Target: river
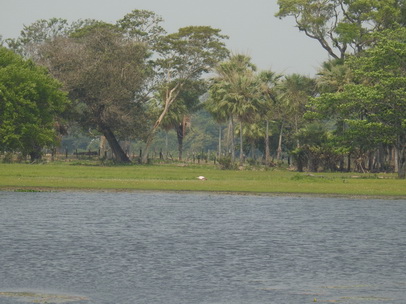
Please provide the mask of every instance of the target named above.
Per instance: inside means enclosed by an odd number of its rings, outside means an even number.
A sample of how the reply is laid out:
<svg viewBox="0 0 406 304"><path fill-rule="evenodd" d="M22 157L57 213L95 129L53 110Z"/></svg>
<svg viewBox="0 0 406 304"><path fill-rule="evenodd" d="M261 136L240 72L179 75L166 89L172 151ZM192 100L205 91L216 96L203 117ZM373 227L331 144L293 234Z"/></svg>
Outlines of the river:
<svg viewBox="0 0 406 304"><path fill-rule="evenodd" d="M250 304L263 303L296 304L317 302L356 303L406 303L406 200L263 196L247 196L210 194L79 192L0 192L0 303L11 304L24 302L30 303L143 304ZM59 300L50 300L49 295L60 295Z"/></svg>

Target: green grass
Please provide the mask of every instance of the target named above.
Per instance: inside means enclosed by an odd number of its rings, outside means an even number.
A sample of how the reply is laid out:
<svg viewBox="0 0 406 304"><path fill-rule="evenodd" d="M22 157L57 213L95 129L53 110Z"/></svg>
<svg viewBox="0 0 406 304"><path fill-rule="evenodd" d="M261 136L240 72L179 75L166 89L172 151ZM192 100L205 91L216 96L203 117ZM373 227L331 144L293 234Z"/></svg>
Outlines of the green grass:
<svg viewBox="0 0 406 304"><path fill-rule="evenodd" d="M101 166L89 163L77 164L66 162L57 162L45 164L0 164L0 189L22 191L31 189L48 191L69 189L80 190L114 190L121 191L144 190L181 191L204 191L250 193L282 193L301 194L334 195L395 196L406 197L406 180L397 180L393 174L383 174L325 173L313 174L293 172L281 169L267 170L248 170L234 171L220 170L212 165L157 165L143 166L139 165L123 166ZM207 177L207 181L201 181L196 178L200 175Z"/></svg>

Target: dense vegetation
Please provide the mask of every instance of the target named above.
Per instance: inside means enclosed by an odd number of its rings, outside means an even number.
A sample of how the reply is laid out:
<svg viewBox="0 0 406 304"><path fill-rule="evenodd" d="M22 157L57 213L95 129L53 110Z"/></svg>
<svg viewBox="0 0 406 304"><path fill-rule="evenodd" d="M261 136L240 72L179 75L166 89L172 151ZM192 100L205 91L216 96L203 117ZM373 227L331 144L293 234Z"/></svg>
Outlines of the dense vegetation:
<svg viewBox="0 0 406 304"><path fill-rule="evenodd" d="M258 71L249 57L239 54L229 54L221 31L207 26L188 26L168 35L162 26L162 18L151 11L134 10L113 24L95 20L82 20L71 23L62 19L40 20L23 29L19 38L5 40L3 44L24 58L9 60L10 52L3 47L0 54L0 76L2 80L0 94L0 109L21 104L21 95L12 93L21 83L30 88L31 94L23 97L35 105L47 100L57 103L47 115L46 129L40 119L33 120L31 129L48 130L47 140L36 140L36 153L26 147L30 145L26 137L20 136L20 144L10 144L18 121L2 110L0 114L0 150L4 152L19 152L22 156L31 155L32 161L40 157L39 148L54 148L57 136L48 129L51 124L64 130L64 145L78 146L79 139L91 137L93 145L86 142L86 148L100 148L102 157L108 156L108 149L117 162L132 162L131 155L136 155L140 162L147 162L153 151L163 151L172 158L185 159L185 153L213 153L228 169L247 162L260 162L267 167L279 165L283 159L289 159L298 171L321 171L396 172L401 179L406 177L406 8L402 0L332 0L328 1L308 0L279 0L278 18L294 18L299 30L312 39L317 40L330 56L330 60L322 64L315 78L296 74L280 75L272 71ZM5 69L19 69L16 61L20 62L20 75L27 75L27 65L59 80L70 101L69 107L57 83L47 86L51 99L39 94L44 90L27 77L8 73Z"/></svg>

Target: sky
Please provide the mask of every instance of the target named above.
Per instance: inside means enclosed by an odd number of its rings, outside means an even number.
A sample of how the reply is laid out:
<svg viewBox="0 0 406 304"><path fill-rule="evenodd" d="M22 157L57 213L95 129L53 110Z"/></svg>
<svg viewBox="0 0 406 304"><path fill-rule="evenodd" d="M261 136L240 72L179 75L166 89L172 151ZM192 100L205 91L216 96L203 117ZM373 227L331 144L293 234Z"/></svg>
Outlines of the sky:
<svg viewBox="0 0 406 304"><path fill-rule="evenodd" d="M164 18L163 26L168 33L176 32L179 28L194 25L202 25L220 29L222 33L228 35L230 39L225 43L232 53L248 55L257 66L259 70L269 70L286 75L297 73L313 77L324 60L328 59L327 53L322 48L317 41L307 37L295 27L294 21L289 19L281 20L274 16L278 9L277 0L133 0L0 0L0 35L4 38L17 38L24 25L29 25L39 19L61 18L66 19L70 22L88 18L114 23L135 9L150 10Z"/></svg>

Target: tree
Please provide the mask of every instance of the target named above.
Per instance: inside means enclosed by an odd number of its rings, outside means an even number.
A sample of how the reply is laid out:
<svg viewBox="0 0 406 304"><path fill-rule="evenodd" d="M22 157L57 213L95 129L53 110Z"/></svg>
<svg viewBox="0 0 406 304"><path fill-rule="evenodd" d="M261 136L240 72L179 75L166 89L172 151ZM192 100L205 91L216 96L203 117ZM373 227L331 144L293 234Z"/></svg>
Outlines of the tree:
<svg viewBox="0 0 406 304"><path fill-rule="evenodd" d="M349 64L353 70L355 75L359 81L355 84L347 86L345 96L352 95L351 101L365 109L365 118L371 126L377 125L381 127L378 133L373 130L368 135L378 137L383 143L392 142L396 148L398 154L397 165L399 178L406 178L406 68L406 28L400 26L398 29L385 31L376 35L377 42L360 56L351 58Z"/></svg>
<svg viewBox="0 0 406 304"><path fill-rule="evenodd" d="M374 34L374 45L357 56L349 57L348 64L354 75L354 81L345 85L342 92L326 93L314 99L313 104L315 111L327 115L326 109L334 106L334 112L345 125L345 129L342 133L342 139L350 148L369 149L375 148L380 144L392 144L397 150L397 164L399 178L405 178L406 172L406 86L406 30L403 26L397 29L389 30Z"/></svg>
<svg viewBox="0 0 406 304"><path fill-rule="evenodd" d="M73 32L70 37L58 37L41 47L41 63L47 66L55 77L64 83L70 97L76 102L77 118L83 128L95 128L105 136L118 162L131 162L118 142L117 135L121 138L128 138L130 134L135 134L144 128L145 119L142 104L136 95L142 88L150 70L146 65L148 54L144 44L128 40L116 26L104 23L96 23Z"/></svg>
<svg viewBox="0 0 406 304"><path fill-rule="evenodd" d="M117 21L117 26L124 31L127 36L131 39L138 42L142 42L152 49L154 49L160 38L166 34L166 32L160 24L164 21L162 17L158 15L151 11L145 10L133 10L131 13L127 14L121 19Z"/></svg>
<svg viewBox="0 0 406 304"><path fill-rule="evenodd" d="M317 75L316 83L319 94L326 94L339 92L343 92L346 85L353 83L353 74L348 64L344 60L338 59L334 59L324 62ZM324 120L332 126L335 122L336 128L329 138L332 144L341 155L340 164L340 169L343 170L344 166L344 155L348 155L348 171L351 166L351 154L356 154L361 151L361 146L357 149L350 148L345 141L343 135L347 126L344 119L348 118L348 114L343 116L339 114L338 108L338 104L330 104L326 103L322 111L324 114ZM310 117L313 115L311 111L305 114ZM353 140L361 144L362 140ZM319 110L321 110L322 105L319 103ZM364 143L362 147L368 147Z"/></svg>
<svg viewBox="0 0 406 304"><path fill-rule="evenodd" d="M313 172L317 172L319 167L322 166L324 170L335 171L337 170L337 164L339 163L341 156L334 144L334 137L331 131L329 131L326 124L322 121L312 121L314 122L309 122L301 128L295 136L299 137L301 142L301 146L293 150L291 153L296 161L298 171L303 171L303 167L306 165L309 170Z"/></svg>
<svg viewBox="0 0 406 304"><path fill-rule="evenodd" d="M38 20L28 26L24 25L19 37L15 39L6 39L5 42L10 49L24 57L34 60L35 62L38 61L41 55L40 50L41 46L59 37L67 37L79 29L100 23L101 22L93 19L80 20L69 23L66 19L58 18L52 18L47 20L43 19Z"/></svg>
<svg viewBox="0 0 406 304"><path fill-rule="evenodd" d="M278 18L293 17L299 30L304 32L307 36L318 41L331 57L337 59L344 59L350 51L357 53L363 50L371 41L371 33L394 27L405 22L405 4L404 0L296 0L278 0L279 10L276 15Z"/></svg>
<svg viewBox="0 0 406 304"><path fill-rule="evenodd" d="M260 86L260 90L261 96L264 100L266 110L264 112L264 116L266 121L265 140L265 163L268 167L270 164L270 149L269 136L270 138L269 129L269 124L270 120L276 118L276 113L277 113L275 104L278 102L278 98L276 88L282 76L271 71L264 71L258 74L258 78Z"/></svg>
<svg viewBox="0 0 406 304"><path fill-rule="evenodd" d="M45 69L36 65L30 60L26 61L11 51L3 47L0 47L0 149L3 151L20 151L24 156L30 155L31 161L35 161L41 158L41 153L42 149L47 147L51 148L58 144L57 136L55 127L56 127L58 116L65 110L68 105L68 100L65 93L61 91L61 84L55 80L47 73Z"/></svg>
<svg viewBox="0 0 406 304"><path fill-rule="evenodd" d="M258 116L261 110L264 109L264 99L262 99L261 90L259 79L255 73L256 67L251 62L248 56L238 54L231 56L230 60L220 63L216 68L217 75L212 80L212 84L210 90L210 97L207 102L208 109L212 112L222 113L228 117L230 124L230 132L234 133L234 117L240 122L239 135L240 133L240 162L243 162L243 124L253 122ZM232 161L234 161L234 139L232 135L231 140L231 145Z"/></svg>
<svg viewBox="0 0 406 304"><path fill-rule="evenodd" d="M214 98L210 98L210 94L209 93L204 103L204 107L218 125L218 139L217 154L218 158L221 158L222 152L222 138L223 124L226 123L229 118L229 115L226 108L224 107L218 107L218 105ZM214 91L210 93L214 95Z"/></svg>
<svg viewBox="0 0 406 304"><path fill-rule="evenodd" d="M203 74L208 72L221 60L227 56L228 52L223 41L227 36L220 34L220 30L212 28L208 26L190 26L179 29L176 33L167 35L161 38L155 49L159 56L155 62L158 70L158 77L160 77L159 85L157 89L164 92L161 113L150 131L146 144L145 152L143 156L143 163L147 160L149 148L156 133L164 118L167 114L171 106L177 99L187 82L191 80L198 80Z"/></svg>
<svg viewBox="0 0 406 304"><path fill-rule="evenodd" d="M288 123L293 127L294 133L297 133L301 127L303 123L303 116L306 111L306 107L311 97L314 97L316 93L316 87L314 79L304 76L297 74L293 74L291 75L285 76L285 79L281 81L278 87L279 95L279 99L286 105L282 108L285 112L285 115L284 115L286 123ZM300 147L300 139L296 137L296 147Z"/></svg>
<svg viewBox="0 0 406 304"><path fill-rule="evenodd" d="M345 85L352 82L352 72L348 65L344 61L340 59L333 59L323 63L317 75L316 81L317 89L321 92L325 93L330 92L334 92L343 91Z"/></svg>
<svg viewBox="0 0 406 304"><path fill-rule="evenodd" d="M182 90L185 82L197 79L228 54L223 41L227 37L220 34L220 30L202 26L193 26L180 29L177 33L166 35L164 30L160 25L163 19L151 11L135 10L120 19L115 25L93 20L79 21L70 25L63 19L40 20L29 27L25 27L19 39L9 41L9 46L45 65L69 88L70 95L78 101L81 126L96 128L101 132L107 133L114 154L119 161L129 161L118 144L115 136L123 133L126 124L126 131L137 131L133 126L146 121L145 104L149 99L153 91L165 91L162 110L151 130L146 138L147 145L144 160L148 154L149 147L155 134L167 112ZM134 122L130 123L130 113ZM153 55L153 61L148 55ZM126 97L121 96L125 91Z"/></svg>
<svg viewBox="0 0 406 304"><path fill-rule="evenodd" d="M48 20L42 19L38 20L28 26L24 26L22 31L17 39L7 39L6 42L8 45L8 47L24 57L29 58L34 60L34 61L38 59L39 46L57 37L66 37L70 31L70 27L66 19L52 18Z"/></svg>
<svg viewBox="0 0 406 304"><path fill-rule="evenodd" d="M174 129L177 135L178 144L179 160L182 160L183 148L183 142L189 128L191 124L191 116L193 112L197 111L200 107L200 98L206 91L206 82L202 80L198 80L196 81L187 81L184 86L182 91L180 92L176 101L172 105L162 122L161 125L165 130ZM163 100L162 96L159 100Z"/></svg>

